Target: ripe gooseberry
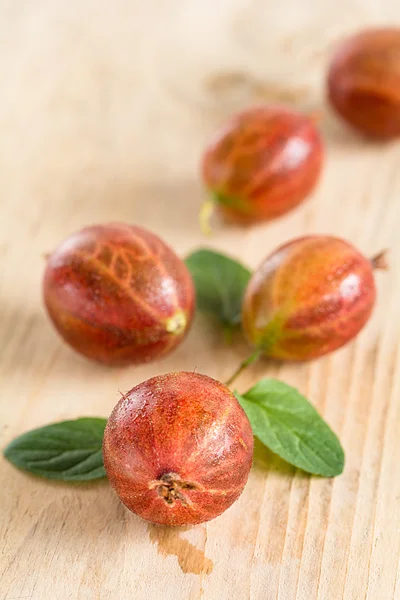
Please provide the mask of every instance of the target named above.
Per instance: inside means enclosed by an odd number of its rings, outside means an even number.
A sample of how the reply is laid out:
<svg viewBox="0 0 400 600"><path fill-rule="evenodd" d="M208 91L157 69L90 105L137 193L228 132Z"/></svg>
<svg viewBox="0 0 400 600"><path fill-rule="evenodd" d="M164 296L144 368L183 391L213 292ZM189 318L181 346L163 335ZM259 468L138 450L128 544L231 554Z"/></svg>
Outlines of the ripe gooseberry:
<svg viewBox="0 0 400 600"><path fill-rule="evenodd" d="M383 28L366 31L353 36L343 42L334 56L329 68L327 80L327 91L330 102L340 115L352 126L368 136L385 139L396 137L400 135L400 28Z"/></svg>
<svg viewBox="0 0 400 600"><path fill-rule="evenodd" d="M247 110L234 116L216 135L204 152L202 164L202 174L204 182L213 202L228 219L242 223L248 223L276 217L285 213L303 201L315 187L321 171L323 162L323 148L322 141L314 121L311 117L281 106L258 106ZM203 215L208 218L206 202Z"/></svg>
<svg viewBox="0 0 400 600"><path fill-rule="evenodd" d="M152 378L138 385L123 396L114 409L106 426L103 444L103 457L108 479L122 502L133 512L152 522L167 525L191 525L212 519L227 509L240 495L247 481L252 462L253 450L253 433L247 417L233 394L226 386L204 375L188 372L177 372Z"/></svg>
<svg viewBox="0 0 400 600"><path fill-rule="evenodd" d="M242 311L242 320L246 338L268 357L298 361L313 359L339 348L355 337L369 319L375 302L376 292L373 268L386 268L384 253L378 255L371 261L345 240L336 237L315 235L297 238L281 246L265 259L253 275L246 290Z"/></svg>
<svg viewBox="0 0 400 600"><path fill-rule="evenodd" d="M177 346L185 337L192 319L195 301L195 292L191 277L183 261L157 236L139 227L116 223L88 227L70 236L49 256L43 282L44 300L49 314L55 326L66 342L83 355L111 365L136 364L159 358Z"/></svg>

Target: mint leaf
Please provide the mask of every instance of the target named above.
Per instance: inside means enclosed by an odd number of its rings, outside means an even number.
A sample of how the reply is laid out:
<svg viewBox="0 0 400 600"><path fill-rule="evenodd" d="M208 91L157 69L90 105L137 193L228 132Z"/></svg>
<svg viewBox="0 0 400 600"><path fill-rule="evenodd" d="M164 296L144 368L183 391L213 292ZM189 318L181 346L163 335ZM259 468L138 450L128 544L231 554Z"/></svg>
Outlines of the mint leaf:
<svg viewBox="0 0 400 600"><path fill-rule="evenodd" d="M282 382L272 379L263 379L243 395L234 392L238 400L248 416L255 436L275 453L291 464L310 473L327 477L332 477L342 473L344 465L344 453L338 438L310 403L295 389Z"/></svg>
<svg viewBox="0 0 400 600"><path fill-rule="evenodd" d="M186 258L186 264L192 276L196 288L197 306L199 310L215 314L226 328L231 328L240 324L242 301L245 289L251 276L250 271L240 263L224 255L211 250L199 249Z"/></svg>
<svg viewBox="0 0 400 600"><path fill-rule="evenodd" d="M61 422L36 429L22 435L11 442L4 451L4 456L16 467L46 478L67 481L88 481L105 477L102 455L102 443L104 431L107 420L102 418L80 418L80 419Z"/></svg>

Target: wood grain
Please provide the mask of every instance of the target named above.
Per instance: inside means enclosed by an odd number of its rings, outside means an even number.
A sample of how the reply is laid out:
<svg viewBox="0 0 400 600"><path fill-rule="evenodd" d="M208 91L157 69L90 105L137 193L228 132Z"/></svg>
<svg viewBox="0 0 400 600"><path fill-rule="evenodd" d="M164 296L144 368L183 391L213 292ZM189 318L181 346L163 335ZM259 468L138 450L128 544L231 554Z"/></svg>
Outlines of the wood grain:
<svg viewBox="0 0 400 600"><path fill-rule="evenodd" d="M204 244L238 256L252 268L278 244L296 235L314 232L338 234L355 242L367 255L390 247L390 273L378 273L379 302L371 321L354 343L327 358L304 365L265 363L252 367L237 383L243 391L264 374L282 378L308 396L340 436L346 451L345 474L334 480L311 478L281 462L258 443L250 480L240 500L218 519L191 529L170 530L152 526L124 510L105 482L77 486L51 483L18 471L0 459L0 600L184 599L203 600L400 600L400 233L400 144L371 145L344 129L326 109L321 98L321 78L330 46L342 31L379 19L400 21L399 3L385 2L377 15L368 1L333 3L328 16L318 2L305 3L307 17L291 17L292 31L282 29L282 46L278 34L285 21L284 14L270 13L276 20L274 62L263 64L269 48L257 16L260 2L220 2L208 37L207 11L193 2L169 4L160 0L102 3L92 0L17 2L1 0L0 70L4 87L0 100L0 218L1 447L27 429L75 416L107 416L123 391L157 372L195 369L224 380L248 351L242 342L227 348L216 325L199 315L187 340L173 355L159 363L137 368L107 369L77 356L59 340L44 312L40 293L45 256L62 238L85 224L112 220L132 222L153 229L183 255ZM205 241L198 231L197 216L203 193L197 177L197 160L208 135L229 112L254 100L258 88L272 101L283 97L297 103L287 90L303 90L297 102L320 108L327 147L327 162L322 181L313 198L292 213L272 223L242 230L216 223L214 239ZM317 75L308 79L305 68L289 69L301 59ZM290 9L287 0L275 7L275 11ZM190 39L190 53L178 47ZM247 76L258 85L242 85ZM278 72L286 73L284 86Z"/></svg>

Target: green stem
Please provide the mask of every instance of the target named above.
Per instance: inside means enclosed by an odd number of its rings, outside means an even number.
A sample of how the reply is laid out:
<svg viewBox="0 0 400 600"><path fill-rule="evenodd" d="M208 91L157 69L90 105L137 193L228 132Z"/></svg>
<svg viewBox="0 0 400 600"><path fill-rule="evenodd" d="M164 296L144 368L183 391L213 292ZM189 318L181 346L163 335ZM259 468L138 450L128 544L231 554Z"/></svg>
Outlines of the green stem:
<svg viewBox="0 0 400 600"><path fill-rule="evenodd" d="M203 204L200 210L199 217L200 228L202 232L206 237L210 237L212 233L210 222L212 216L214 212L215 204L213 198L208 198Z"/></svg>
<svg viewBox="0 0 400 600"><path fill-rule="evenodd" d="M262 350L258 348L255 352L242 362L230 377L225 383L226 387L227 386L231 385L244 370L254 362L258 360L262 354Z"/></svg>
<svg viewBox="0 0 400 600"><path fill-rule="evenodd" d="M225 340L226 345L230 346L232 345L233 337L233 327L229 325L224 325L223 328L224 342Z"/></svg>

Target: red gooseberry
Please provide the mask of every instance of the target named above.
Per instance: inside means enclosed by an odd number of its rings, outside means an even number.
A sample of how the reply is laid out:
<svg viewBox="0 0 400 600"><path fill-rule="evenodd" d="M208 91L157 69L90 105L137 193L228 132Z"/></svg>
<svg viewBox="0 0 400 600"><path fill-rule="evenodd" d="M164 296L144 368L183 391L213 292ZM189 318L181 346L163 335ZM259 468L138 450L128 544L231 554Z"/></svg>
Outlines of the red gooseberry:
<svg viewBox="0 0 400 600"><path fill-rule="evenodd" d="M303 201L315 187L321 171L323 162L323 148L322 141L313 118L290 109L278 106L256 106L236 115L216 134L204 152L202 164L202 174L205 185L214 203L223 214L231 220L243 223L254 222L279 216L285 213Z"/></svg>
<svg viewBox="0 0 400 600"><path fill-rule="evenodd" d="M377 138L386 139L400 136L400 28L382 28L365 31L351 37L343 42L334 56L329 67L327 82L328 98L335 109L346 122L366 135Z"/></svg>
<svg viewBox="0 0 400 600"><path fill-rule="evenodd" d="M353 246L345 240L330 236L313 235L297 238L281 246L265 259L253 275L246 290L242 311L242 320L245 333L251 344L261 349L267 357L299 361L313 359L339 348L355 337L369 319L376 300L376 291L373 269L387 267L383 253L370 260L366 258Z"/></svg>
<svg viewBox="0 0 400 600"><path fill-rule="evenodd" d="M247 481L252 462L253 450L253 437L251 427L247 417L233 394L226 386L207 376L190 372L177 372L152 378L138 385L123 396L114 409L106 426L103 445L103 456L108 479L122 502L133 512L152 522L167 525L191 525L212 519L227 509L240 495Z"/></svg>
<svg viewBox="0 0 400 600"><path fill-rule="evenodd" d="M156 235L139 227L116 223L87 227L67 238L48 258L43 287L45 304L52 321L64 340L80 353L90 358L112 365L134 364L146 362L163 356L176 347L185 337L193 316L195 301L195 292L191 277L183 261Z"/></svg>

